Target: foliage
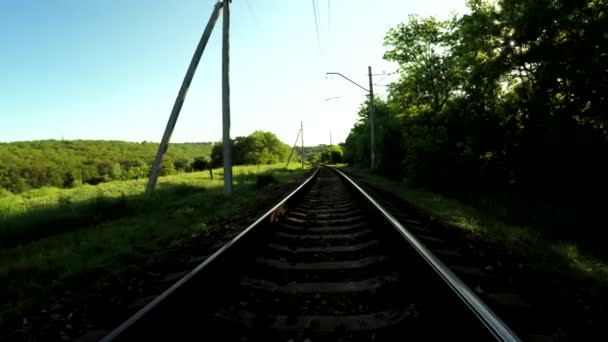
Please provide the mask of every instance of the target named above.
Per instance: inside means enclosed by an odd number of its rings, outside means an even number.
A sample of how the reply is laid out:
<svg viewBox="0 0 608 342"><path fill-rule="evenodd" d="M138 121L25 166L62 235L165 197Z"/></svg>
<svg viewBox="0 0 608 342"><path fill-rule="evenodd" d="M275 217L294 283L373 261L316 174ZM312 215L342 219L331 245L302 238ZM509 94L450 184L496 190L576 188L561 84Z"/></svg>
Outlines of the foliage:
<svg viewBox="0 0 608 342"><path fill-rule="evenodd" d="M248 136L239 136L232 140L232 153L233 165L246 165L251 164L255 165L266 164L272 164L285 161L289 154L290 150L289 146L279 140L273 132L256 131ZM222 165L223 151L223 144L220 142L213 145L211 153L211 164L215 167Z"/></svg>
<svg viewBox="0 0 608 342"><path fill-rule="evenodd" d="M329 164L333 164L342 163L344 154L343 148L339 145L333 145L325 148L325 150L321 153L319 161L322 163Z"/></svg>
<svg viewBox="0 0 608 342"><path fill-rule="evenodd" d="M165 176L172 175L177 173L177 169L176 168L173 160L169 158L164 158L161 165L160 176Z"/></svg>
<svg viewBox="0 0 608 342"><path fill-rule="evenodd" d="M47 140L26 142L0 143L0 190L4 192L19 193L32 189L48 186L63 188L71 188L86 184L94 185L108 181L148 178L159 144L149 142L135 143L116 141L89 141L85 140L65 141ZM201 143L170 144L161 166L161 175L165 176L183 172L208 169L212 176L212 169L222 165L222 143ZM256 131L245 137L238 137L233 140L234 165L259 164L272 164L286 160L290 148L270 132Z"/></svg>
<svg viewBox="0 0 608 342"><path fill-rule="evenodd" d="M433 17L425 18L410 15L407 24L402 24L390 29L385 38L385 45L390 48L385 55L385 59L400 63L401 77L399 81L391 85L391 94L395 99L395 104L403 109L413 105L435 112L440 111L453 93L457 82L455 65L455 57L449 53L452 21L439 21Z"/></svg>
<svg viewBox="0 0 608 342"><path fill-rule="evenodd" d="M552 1L502 0L496 1L470 0L468 14L442 21L432 17L425 18L410 16L406 22L390 29L385 38L385 59L398 63L400 78L389 86L387 101L376 99L377 125L377 172L499 210L507 210L511 219L530 222L554 222L552 234L559 238L592 240L586 234L600 237L603 231L595 230L601 210L598 200L608 189L608 166L601 157L608 154L608 104L605 95L608 91L608 37L605 33L607 4L605 0ZM370 165L368 102L362 105L357 122L346 140L344 157L348 163ZM570 228L574 225L581 227L574 233Z"/></svg>
<svg viewBox="0 0 608 342"><path fill-rule="evenodd" d="M196 157L192 163L191 166L194 171L202 171L206 169L210 166L211 162L210 158L208 157Z"/></svg>
<svg viewBox="0 0 608 342"><path fill-rule="evenodd" d="M275 182L277 182L276 181L272 173L265 173L257 176L256 181L255 188L258 189L262 188L266 186Z"/></svg>
<svg viewBox="0 0 608 342"><path fill-rule="evenodd" d="M176 172L190 172L194 171L193 164L196 162L197 158L201 158L202 157L197 157L193 159L195 160L191 160L187 158L179 158L174 160L176 161L173 162Z"/></svg>
<svg viewBox="0 0 608 342"><path fill-rule="evenodd" d="M321 144L316 146L305 146L304 148L305 158L306 162L312 164L320 162L321 158L321 154L330 146L325 144ZM294 150L294 154L292 157L292 161L297 163L302 161L302 146L296 146Z"/></svg>
<svg viewBox="0 0 608 342"><path fill-rule="evenodd" d="M97 281L107 274L119 271L134 262L140 260L178 240L202 234L206 228L251 209L253 203L274 203L282 192L277 190L274 184L284 184L304 176L304 171L285 169L282 164L260 166L260 171L268 184L261 190L256 190L257 176L249 176L258 167L242 166L234 168L235 192L230 201L224 200L221 180L210 180L206 171L161 177L153 197L144 196L145 180L114 181L93 186L87 185L72 189L45 188L30 190L21 194L0 195L0 254L0 321L5 322L8 317L21 314L33 304L47 298L52 291L63 291L74 287L74 281L81 287L86 282Z"/></svg>
<svg viewBox="0 0 608 342"><path fill-rule="evenodd" d="M499 215L494 215L478 208L424 189L411 187L406 184L372 174L367 170L349 167L342 170L355 176L369 185L397 196L415 206L422 213L431 215L440 221L481 236L484 240L517 254L526 255L530 266L540 273L545 274L550 273L553 279L560 278L567 281L575 278L591 280L592 284L608 288L608 263L598 259L588 254L581 253L575 244L568 242L559 242L542 239L537 230L532 227L511 224ZM373 196L373 189L366 188Z"/></svg>
<svg viewBox="0 0 608 342"><path fill-rule="evenodd" d="M394 158L395 154L399 155L403 154L403 133L400 127L400 119L396 116L392 115L388 103L377 97L374 102L376 121L376 152L377 166L384 174L393 175L400 172L400 161ZM369 99L360 108L358 114L358 120L345 141L344 161L353 164L370 165L370 135L369 112Z"/></svg>
<svg viewBox="0 0 608 342"><path fill-rule="evenodd" d="M0 143L0 188L14 193L20 193L27 190L48 186L67 188L75 187L84 183L93 184L115 180L123 180L143 178L148 176L158 148L158 144L145 142L139 143L116 141L102 141L82 140L66 141L46 140L24 142ZM191 172L190 162L196 157L209 155L211 148L211 143L186 143L170 145L163 163L163 174L167 175L177 172Z"/></svg>

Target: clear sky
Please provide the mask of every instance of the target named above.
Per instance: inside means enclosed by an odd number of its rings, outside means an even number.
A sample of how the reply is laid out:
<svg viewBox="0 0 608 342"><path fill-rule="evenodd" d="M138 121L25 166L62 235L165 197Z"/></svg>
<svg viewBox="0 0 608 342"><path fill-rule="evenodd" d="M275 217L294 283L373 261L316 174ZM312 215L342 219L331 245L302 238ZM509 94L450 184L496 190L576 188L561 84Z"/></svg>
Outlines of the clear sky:
<svg viewBox="0 0 608 342"><path fill-rule="evenodd" d="M0 0L0 141L51 139L113 139L132 141L159 141L186 70L214 4L215 0L52 0ZM463 13L465 0L317 0L320 44L317 38L312 0L233 0L231 9L231 75L232 137L248 134L257 129L272 131L288 144L292 144L303 120L306 145L328 143L331 130L334 143L344 141L356 118L356 111L365 97L364 91L338 77L326 78L325 71L337 71L367 87L367 66L371 65L374 73L393 72L398 67L383 60L383 38L388 28L406 20L408 14L434 15L444 19L453 10ZM172 138L173 142L198 141L216 141L221 139L221 16L197 70ZM375 82L386 84L393 78L376 77ZM383 86L375 89L383 97Z"/></svg>

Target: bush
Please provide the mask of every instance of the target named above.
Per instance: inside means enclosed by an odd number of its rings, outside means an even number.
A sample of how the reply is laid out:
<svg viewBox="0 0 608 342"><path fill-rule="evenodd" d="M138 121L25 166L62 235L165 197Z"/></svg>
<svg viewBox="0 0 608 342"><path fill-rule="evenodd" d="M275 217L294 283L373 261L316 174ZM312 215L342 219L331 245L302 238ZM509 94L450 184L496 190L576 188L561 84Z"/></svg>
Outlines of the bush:
<svg viewBox="0 0 608 342"><path fill-rule="evenodd" d="M177 172L174 161L170 159L166 159L162 162L160 174L162 176L166 176L176 174Z"/></svg>
<svg viewBox="0 0 608 342"><path fill-rule="evenodd" d="M0 188L0 198L3 198L13 196L13 193L6 189Z"/></svg>
<svg viewBox="0 0 608 342"><path fill-rule="evenodd" d="M258 189L264 187L268 185L276 182L276 180L272 173L269 173L265 174L257 175L256 180L255 188Z"/></svg>
<svg viewBox="0 0 608 342"><path fill-rule="evenodd" d="M430 184L443 185L452 171L447 167L448 160L447 156L447 146L448 138L447 131L444 126L434 127L430 127L426 125L413 125L406 128L405 139L405 143L408 147L404 161L404 166L405 176L411 181L417 184Z"/></svg>
<svg viewBox="0 0 608 342"><path fill-rule="evenodd" d="M184 158L179 158L174 161L174 165L176 170L179 172L191 172L193 169L192 164L190 159Z"/></svg>
<svg viewBox="0 0 608 342"><path fill-rule="evenodd" d="M320 157L320 162L329 164L333 164L342 163L344 159L344 152L342 147L338 145L328 146L321 154Z"/></svg>
<svg viewBox="0 0 608 342"><path fill-rule="evenodd" d="M209 167L210 165L210 161L209 157L204 156L202 157L196 157L192 163L192 169L195 171L203 171Z"/></svg>

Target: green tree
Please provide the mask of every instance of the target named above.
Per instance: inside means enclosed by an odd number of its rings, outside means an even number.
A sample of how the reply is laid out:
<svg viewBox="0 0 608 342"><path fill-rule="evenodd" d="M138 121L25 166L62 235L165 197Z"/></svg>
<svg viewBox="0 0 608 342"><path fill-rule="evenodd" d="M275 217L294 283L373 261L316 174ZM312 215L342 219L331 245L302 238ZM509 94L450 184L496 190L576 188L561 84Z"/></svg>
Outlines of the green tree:
<svg viewBox="0 0 608 342"><path fill-rule="evenodd" d="M174 163L175 169L179 172L191 172L193 169L191 160L187 158L179 158L174 161Z"/></svg>
<svg viewBox="0 0 608 342"><path fill-rule="evenodd" d="M138 143L111 141L78 140L70 141L44 140L40 141L5 143L0 143L0 187L26 189L44 186L69 187L84 183L96 184L102 182L120 179L133 179L147 177L150 171L150 166L156 154L158 144L145 142ZM189 171L187 165L183 170L179 163L183 160L192 160L195 156L208 155L211 151L211 143L185 143L181 144L172 144L165 157L176 161L181 171ZM18 184L13 186L9 184Z"/></svg>
<svg viewBox="0 0 608 342"><path fill-rule="evenodd" d="M246 152L249 157L246 159L253 161L254 164L270 164L285 161L290 149L288 145L280 141L274 133L261 131L255 131L248 137L251 141L250 150Z"/></svg>
<svg viewBox="0 0 608 342"><path fill-rule="evenodd" d="M177 173L177 170L176 170L174 161L171 159L165 158L162 163L161 166L160 175L163 176L172 175Z"/></svg>
<svg viewBox="0 0 608 342"><path fill-rule="evenodd" d="M320 156L320 160L322 163L331 164L343 163L344 152L342 147L338 145L333 145L327 147Z"/></svg>
<svg viewBox="0 0 608 342"><path fill-rule="evenodd" d="M221 142L217 142L212 147L210 159L211 167L215 168L220 167L223 165L223 143Z"/></svg>
<svg viewBox="0 0 608 342"><path fill-rule="evenodd" d="M192 167L194 171L202 171L206 169L209 169L210 179L213 179L213 168L210 157L203 156L205 157L196 157L193 162Z"/></svg>
<svg viewBox="0 0 608 342"><path fill-rule="evenodd" d="M413 106L436 113L441 111L454 92L458 79L454 66L455 62L453 57L450 53L452 41L452 33L454 25L454 20L440 21L433 17L423 18L414 15L410 15L407 22L389 30L386 36L384 44L389 48L383 57L387 60L397 62L402 76L400 80L391 85L391 97L401 112L406 112Z"/></svg>
<svg viewBox="0 0 608 342"><path fill-rule="evenodd" d="M602 212L593 199L608 191L608 166L599 156L608 154L608 80L605 76L608 69L607 3L603 0L555 1L502 0L498 1L469 0L469 13L443 21L433 18L409 17L407 21L389 30L384 41L386 48L385 59L399 63L399 79L388 87L387 102L376 100L378 117L376 130L378 167L377 172L400 179L404 177L423 186L482 204L496 200L508 208L512 218L552 218L546 208L553 208L553 212L585 212L584 218L592 217L589 212ZM344 158L348 163L369 165L369 124L366 101L361 107L358 120L346 140ZM560 219L553 226L566 228L567 224L580 226L580 221Z"/></svg>
<svg viewBox="0 0 608 342"><path fill-rule="evenodd" d="M403 149L401 121L391 110L388 103L377 97L374 101L376 117L376 150L377 166L381 173L391 176L400 176L401 172L401 163L404 153ZM366 166L370 165L370 135L369 112L369 99L360 108L358 114L359 119L350 133L346 140L343 160L347 162Z"/></svg>
<svg viewBox="0 0 608 342"><path fill-rule="evenodd" d="M248 136L240 136L232 140L232 148L233 164L238 165L253 164L257 165L264 164L270 164L285 161L290 151L290 147L278 139L274 133L261 131L256 131ZM223 156L223 144L219 142L213 146L211 153L211 163L216 167L222 166Z"/></svg>

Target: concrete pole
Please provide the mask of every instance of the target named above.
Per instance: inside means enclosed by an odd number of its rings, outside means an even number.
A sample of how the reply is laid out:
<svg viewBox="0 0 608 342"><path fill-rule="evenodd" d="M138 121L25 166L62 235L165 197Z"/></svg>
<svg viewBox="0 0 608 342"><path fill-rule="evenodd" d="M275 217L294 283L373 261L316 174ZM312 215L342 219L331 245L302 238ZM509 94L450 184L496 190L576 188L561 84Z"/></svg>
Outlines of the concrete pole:
<svg viewBox="0 0 608 342"><path fill-rule="evenodd" d="M286 168L288 168L290 161L292 157L294 151L297 145L297 143L299 139L301 132L301 130L299 130L295 141L292 149L288 158L287 165L286 163Z"/></svg>
<svg viewBox="0 0 608 342"><path fill-rule="evenodd" d="M376 164L375 161L375 152L376 148L375 143L375 116L374 99L373 86L372 75L372 71L371 66L368 66L369 82L369 89L370 103L369 107L370 113L370 127L371 149L371 169L374 169Z"/></svg>
<svg viewBox="0 0 608 342"><path fill-rule="evenodd" d="M375 161L375 115L374 100L372 75L371 66L368 66L369 84L369 90L360 85L347 77L337 72L327 72L326 75L338 75L352 83L358 87L369 93L370 99L369 112L370 110L370 136L371 144L370 148L371 152L370 165L373 170L376 164Z"/></svg>
<svg viewBox="0 0 608 342"><path fill-rule="evenodd" d="M303 122L301 122L301 138L302 156L302 167L304 170L305 159L304 142L303 124Z"/></svg>
<svg viewBox="0 0 608 342"><path fill-rule="evenodd" d="M230 18L230 0L223 0L223 20L222 43L222 96L223 148L224 185L224 197L228 198L232 196L233 189L232 164L232 149L230 137L230 96L229 73L229 40Z"/></svg>
<svg viewBox="0 0 608 342"><path fill-rule="evenodd" d="M199 62L212 32L219 15L219 11L222 5L219 1L215 6L193 56L190 64L179 91L173 107L155 159L146 189L146 195L150 195L154 190L161 168L163 158L168 148L169 141L174 129L188 90L191 83Z"/></svg>

